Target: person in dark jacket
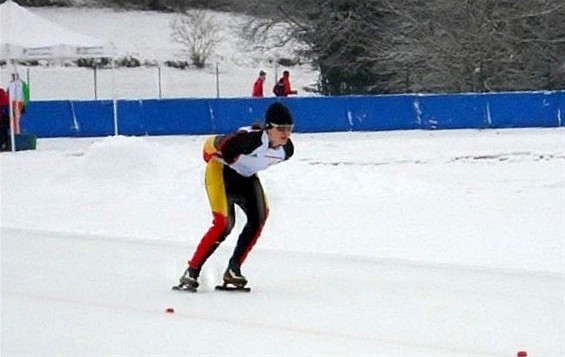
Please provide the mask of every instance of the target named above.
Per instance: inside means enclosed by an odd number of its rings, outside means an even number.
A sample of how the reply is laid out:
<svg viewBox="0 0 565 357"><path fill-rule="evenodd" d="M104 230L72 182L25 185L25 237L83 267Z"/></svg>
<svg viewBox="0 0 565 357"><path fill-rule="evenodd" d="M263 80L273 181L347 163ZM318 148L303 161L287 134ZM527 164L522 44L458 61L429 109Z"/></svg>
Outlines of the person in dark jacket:
<svg viewBox="0 0 565 357"><path fill-rule="evenodd" d="M289 71L284 70L283 75L275 85L273 89L273 92L276 96L281 97L286 97L290 95L294 95L298 94L298 91L291 88L290 79L290 75Z"/></svg>
<svg viewBox="0 0 565 357"><path fill-rule="evenodd" d="M188 263L188 267L180 279L179 289L195 291L199 285L198 280L202 267L208 259L231 232L235 223L235 205L240 206L247 217L247 223L240 234L224 275L224 286L242 288L247 284L247 278L241 274L241 267L260 236L269 213L269 208L265 194L257 173L271 166L288 160L294 154L294 145L290 138L293 127L293 119L287 107L278 102L270 105L266 112L264 128L245 128L233 134L213 136L207 139L204 145L203 156L207 164L205 176L206 189L213 217L212 225L201 240Z"/></svg>
<svg viewBox="0 0 565 357"><path fill-rule="evenodd" d="M266 77L266 73L262 69L259 73L258 77L254 83L252 93L252 97L263 97L263 90L264 84Z"/></svg>
<svg viewBox="0 0 565 357"><path fill-rule="evenodd" d="M0 151L10 151L10 138L9 103L9 98L7 92L0 86Z"/></svg>

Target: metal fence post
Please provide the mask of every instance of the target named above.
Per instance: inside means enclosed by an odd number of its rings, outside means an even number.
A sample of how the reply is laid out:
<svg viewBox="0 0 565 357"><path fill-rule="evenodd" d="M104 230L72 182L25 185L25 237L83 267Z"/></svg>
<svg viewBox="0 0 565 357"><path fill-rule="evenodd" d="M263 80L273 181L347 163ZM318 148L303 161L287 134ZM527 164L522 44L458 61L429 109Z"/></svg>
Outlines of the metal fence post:
<svg viewBox="0 0 565 357"><path fill-rule="evenodd" d="M219 64L220 63L216 62L216 97L219 98L220 96L220 91L219 74Z"/></svg>
<svg viewBox="0 0 565 357"><path fill-rule="evenodd" d="M93 72L94 90L94 99L97 100L97 69L95 65L93 67Z"/></svg>
<svg viewBox="0 0 565 357"><path fill-rule="evenodd" d="M159 99L162 99L162 86L161 79L162 81L161 72L161 66L159 65L157 66L158 70L158 93Z"/></svg>

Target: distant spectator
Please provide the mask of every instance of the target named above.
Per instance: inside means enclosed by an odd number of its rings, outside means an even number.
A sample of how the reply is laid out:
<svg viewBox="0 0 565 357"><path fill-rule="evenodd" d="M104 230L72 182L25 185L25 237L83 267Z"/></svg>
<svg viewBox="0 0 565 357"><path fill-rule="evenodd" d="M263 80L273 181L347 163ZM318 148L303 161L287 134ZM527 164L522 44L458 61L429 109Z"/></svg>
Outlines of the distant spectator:
<svg viewBox="0 0 565 357"><path fill-rule="evenodd" d="M9 111L9 98L7 92L0 86L0 151L10 151L10 134Z"/></svg>
<svg viewBox="0 0 565 357"><path fill-rule="evenodd" d="M8 94L11 101L13 114L14 124L13 126L14 134L20 134L20 124L21 118L25 111L25 106L29 100L29 90L26 83L21 80L18 73L12 73L12 80L9 85L8 90Z"/></svg>
<svg viewBox="0 0 565 357"><path fill-rule="evenodd" d="M275 85L273 89L273 93L278 97L285 97L289 95L294 95L298 94L298 90L292 90L291 88L290 79L290 75L289 71L285 71L284 70L283 75Z"/></svg>
<svg viewBox="0 0 565 357"><path fill-rule="evenodd" d="M262 70L261 70L258 77L254 83L253 87L252 96L253 97L263 97L263 91L264 83L266 78L266 74L267 73Z"/></svg>

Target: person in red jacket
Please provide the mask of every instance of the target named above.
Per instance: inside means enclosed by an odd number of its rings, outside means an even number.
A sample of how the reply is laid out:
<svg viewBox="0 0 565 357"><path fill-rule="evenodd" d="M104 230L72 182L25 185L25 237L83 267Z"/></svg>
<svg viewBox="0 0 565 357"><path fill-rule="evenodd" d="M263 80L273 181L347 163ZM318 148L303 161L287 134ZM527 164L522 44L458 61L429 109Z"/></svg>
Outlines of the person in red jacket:
<svg viewBox="0 0 565 357"><path fill-rule="evenodd" d="M258 77L254 83L253 87L252 96L253 97L263 97L263 88L264 82L266 78L266 74L267 73L262 70L261 70Z"/></svg>
<svg viewBox="0 0 565 357"><path fill-rule="evenodd" d="M290 75L289 71L284 70L283 75L275 85L273 89L273 92L276 96L281 97L279 96L285 97L289 95L294 95L298 94L298 91L296 90L291 89L290 79Z"/></svg>

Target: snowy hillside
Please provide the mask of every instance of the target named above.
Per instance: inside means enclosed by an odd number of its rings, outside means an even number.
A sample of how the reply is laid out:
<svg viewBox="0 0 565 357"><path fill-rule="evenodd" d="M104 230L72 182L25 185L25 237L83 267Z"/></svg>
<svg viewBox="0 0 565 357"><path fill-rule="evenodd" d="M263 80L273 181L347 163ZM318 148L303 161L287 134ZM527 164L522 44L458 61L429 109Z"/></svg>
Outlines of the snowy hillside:
<svg viewBox="0 0 565 357"><path fill-rule="evenodd" d="M118 56L131 55L152 62L163 62L167 60L177 60L184 59L181 45L171 40L171 26L178 14L146 11L123 11L108 9L70 8L30 8L34 12L43 17L68 28L85 34L112 40L118 51ZM282 49L275 49L268 51L253 51L250 45L241 36L239 29L248 20L247 16L228 13L208 11L204 12L211 17L214 22L221 25L221 36L222 40L210 62L214 63L219 62L231 67L255 67L261 65L267 65L278 58L291 58L295 55L290 47Z"/></svg>
<svg viewBox="0 0 565 357"><path fill-rule="evenodd" d="M267 96L272 96L271 89L275 81L275 75L280 76L285 69L290 71L293 86L298 89L300 96L312 95L303 88L315 86L318 74L309 64L286 67L276 66L276 58L294 58L294 47L265 51L256 50L240 36L239 26L247 20L245 16L216 12L212 13L214 21L221 25L221 42L209 62L209 66L202 70L191 68L182 71L162 65L166 60L187 60L180 45L171 39L171 25L178 14L142 11L119 11L108 9L76 8L28 8L33 12L46 19L83 34L110 40L116 47L117 57L131 56L139 59L142 63L162 66L160 74L155 66L116 70L116 93L118 97L130 99L155 98L159 97L159 74L161 78L161 94L165 98L200 97L217 97L216 68L219 72L220 97L248 97L259 70L268 72L265 90ZM52 66L48 68L40 67L18 68L24 77L29 74L32 87L32 100L68 99L93 99L93 72L89 69ZM112 98L112 75L108 69L98 72L98 99ZM9 68L5 65L0 72L0 83L5 84L9 82ZM63 94L53 91L53 86L70 88Z"/></svg>

